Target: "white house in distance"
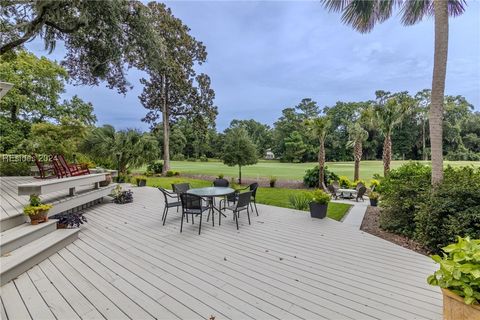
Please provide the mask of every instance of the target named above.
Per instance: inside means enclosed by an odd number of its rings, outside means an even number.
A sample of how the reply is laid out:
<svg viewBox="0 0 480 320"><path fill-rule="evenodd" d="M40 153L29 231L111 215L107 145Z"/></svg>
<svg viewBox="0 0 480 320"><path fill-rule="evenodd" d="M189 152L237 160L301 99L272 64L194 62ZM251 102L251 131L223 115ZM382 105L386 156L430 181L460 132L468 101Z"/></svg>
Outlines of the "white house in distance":
<svg viewBox="0 0 480 320"><path fill-rule="evenodd" d="M274 154L271 150L272 149L267 149L265 156L266 161L267 160L271 160L275 159L275 155Z"/></svg>

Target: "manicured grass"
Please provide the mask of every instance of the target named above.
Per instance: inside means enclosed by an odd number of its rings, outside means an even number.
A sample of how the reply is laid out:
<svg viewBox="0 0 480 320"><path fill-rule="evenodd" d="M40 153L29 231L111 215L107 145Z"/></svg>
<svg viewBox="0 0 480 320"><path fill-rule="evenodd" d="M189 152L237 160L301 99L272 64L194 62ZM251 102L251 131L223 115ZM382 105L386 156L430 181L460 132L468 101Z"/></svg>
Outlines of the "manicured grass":
<svg viewBox="0 0 480 320"><path fill-rule="evenodd" d="M280 207L291 208L291 206L288 199L289 195L306 191L307 190L279 188L267 188L259 187L257 194L257 202L260 203ZM210 181L180 177L149 177L147 180L147 186L159 186L167 189L171 189L171 183L177 183L186 182L190 183L193 188L206 187L213 185ZM337 220L341 220L342 218L348 211L351 206L347 204L337 203L331 202L328 207L327 217Z"/></svg>
<svg viewBox="0 0 480 320"><path fill-rule="evenodd" d="M242 173L243 177L259 179L274 176L281 180L302 180L306 170L314 167L317 163L281 163L277 161L261 161L255 165L242 168ZM190 174L199 174L211 176L215 176L222 174L228 177L238 177L238 167L229 167L218 161L200 162L178 161L172 161L171 166L172 170ZM379 174L383 176L383 166L382 161L362 161L360 168L360 175L362 179L370 180L375 173ZM340 176L346 176L350 179L353 179L354 166L354 162L332 162L327 163L328 169ZM460 166L471 165L480 166L480 162L458 161L445 161L445 165ZM392 169L400 166L407 161L393 161L391 165ZM143 172L146 168L141 168L135 171Z"/></svg>

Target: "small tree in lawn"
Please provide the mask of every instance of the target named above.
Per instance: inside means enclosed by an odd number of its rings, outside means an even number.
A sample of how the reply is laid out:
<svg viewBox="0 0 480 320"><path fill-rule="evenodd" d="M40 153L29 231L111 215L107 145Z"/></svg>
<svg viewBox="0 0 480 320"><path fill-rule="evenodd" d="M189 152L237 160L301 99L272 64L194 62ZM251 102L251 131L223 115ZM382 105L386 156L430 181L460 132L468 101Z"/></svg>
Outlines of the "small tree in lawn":
<svg viewBox="0 0 480 320"><path fill-rule="evenodd" d="M238 181L241 185L241 170L242 166L252 165L257 163L258 159L255 144L252 142L245 129L240 127L236 127L238 128L233 128L228 131L225 137L223 160L224 164L231 166L239 165L239 177Z"/></svg>

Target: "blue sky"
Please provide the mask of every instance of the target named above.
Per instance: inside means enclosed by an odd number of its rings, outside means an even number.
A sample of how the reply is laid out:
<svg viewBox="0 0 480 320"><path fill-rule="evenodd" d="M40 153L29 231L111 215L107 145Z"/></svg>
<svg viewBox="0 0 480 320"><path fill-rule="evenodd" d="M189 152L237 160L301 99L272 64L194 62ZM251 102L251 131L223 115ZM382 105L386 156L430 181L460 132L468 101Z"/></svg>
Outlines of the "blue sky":
<svg viewBox="0 0 480 320"><path fill-rule="evenodd" d="M197 69L211 77L216 96L215 102L219 109L217 120L217 129L222 130L227 127L232 119L253 119L271 125L280 115L283 108L296 105L302 98L312 98L321 106L333 105L337 101L359 101L373 99L375 90L400 91L406 90L412 93L431 87L433 60L433 18L411 27L402 27L397 17L377 26L370 34L361 34L342 24L339 14L326 12L318 2L254 1L174 1L166 2L174 14L192 29L191 33L206 45L208 54L207 63ZM466 13L461 17L450 20L450 39L446 89L446 94L463 95L474 105L476 110L480 110L480 2L469 1ZM137 98L142 89L138 81L140 74L133 70L128 76L134 87L125 97L103 86L97 87L68 86L64 97L70 97L77 93L82 99L93 102L99 125L109 123L118 128L133 128L148 129L148 125L140 121L146 112ZM62 58L63 52L61 48L49 56L42 49L42 42L35 40L26 46L34 53L58 60Z"/></svg>

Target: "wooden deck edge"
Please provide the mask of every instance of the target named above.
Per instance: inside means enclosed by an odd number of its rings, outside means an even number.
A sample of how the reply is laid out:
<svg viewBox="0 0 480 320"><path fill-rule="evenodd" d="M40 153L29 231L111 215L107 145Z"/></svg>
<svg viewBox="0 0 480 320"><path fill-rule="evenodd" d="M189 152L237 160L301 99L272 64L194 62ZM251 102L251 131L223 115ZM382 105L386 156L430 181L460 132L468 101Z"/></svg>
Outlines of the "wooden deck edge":
<svg viewBox="0 0 480 320"><path fill-rule="evenodd" d="M20 225L26 222L26 217L21 213L14 215L6 217L7 218L0 219L0 232L2 232Z"/></svg>

